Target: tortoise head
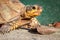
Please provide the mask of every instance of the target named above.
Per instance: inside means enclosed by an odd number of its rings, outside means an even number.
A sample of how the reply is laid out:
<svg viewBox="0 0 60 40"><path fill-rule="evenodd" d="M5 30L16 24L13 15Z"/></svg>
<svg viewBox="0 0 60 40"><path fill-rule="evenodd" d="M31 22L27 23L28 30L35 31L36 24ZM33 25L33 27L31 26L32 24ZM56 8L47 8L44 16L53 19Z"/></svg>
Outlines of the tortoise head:
<svg viewBox="0 0 60 40"><path fill-rule="evenodd" d="M26 8L25 17L30 18L40 15L42 11L42 7L37 5L30 5L26 6Z"/></svg>

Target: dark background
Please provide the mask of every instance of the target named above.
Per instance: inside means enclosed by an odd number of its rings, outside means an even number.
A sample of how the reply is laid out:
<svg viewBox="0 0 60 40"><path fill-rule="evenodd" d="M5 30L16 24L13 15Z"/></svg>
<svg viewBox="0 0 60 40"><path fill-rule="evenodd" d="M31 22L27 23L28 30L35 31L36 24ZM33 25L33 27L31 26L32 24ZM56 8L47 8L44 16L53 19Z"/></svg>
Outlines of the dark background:
<svg viewBox="0 0 60 40"><path fill-rule="evenodd" d="M42 6L43 7L43 11L41 15L37 17L38 21L42 24L46 25L50 23L59 22L60 20L60 0L19 0L26 5L30 5L37 4Z"/></svg>

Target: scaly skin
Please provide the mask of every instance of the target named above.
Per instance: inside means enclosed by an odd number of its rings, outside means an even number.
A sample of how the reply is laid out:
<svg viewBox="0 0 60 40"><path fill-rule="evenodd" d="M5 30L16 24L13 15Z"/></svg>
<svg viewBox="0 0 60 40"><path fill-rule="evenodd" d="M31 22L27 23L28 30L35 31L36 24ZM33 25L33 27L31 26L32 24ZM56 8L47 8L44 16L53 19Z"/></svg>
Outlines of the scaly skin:
<svg viewBox="0 0 60 40"><path fill-rule="evenodd" d="M19 19L16 21L11 22L13 23L8 23L11 25L10 30L15 30L15 29L24 25L30 23L30 20L23 20Z"/></svg>
<svg viewBox="0 0 60 40"><path fill-rule="evenodd" d="M36 25L40 25L36 18L33 18L29 20L22 20L14 21L11 23L9 24L11 25L10 30L14 30L19 27L25 28L34 29L38 26Z"/></svg>

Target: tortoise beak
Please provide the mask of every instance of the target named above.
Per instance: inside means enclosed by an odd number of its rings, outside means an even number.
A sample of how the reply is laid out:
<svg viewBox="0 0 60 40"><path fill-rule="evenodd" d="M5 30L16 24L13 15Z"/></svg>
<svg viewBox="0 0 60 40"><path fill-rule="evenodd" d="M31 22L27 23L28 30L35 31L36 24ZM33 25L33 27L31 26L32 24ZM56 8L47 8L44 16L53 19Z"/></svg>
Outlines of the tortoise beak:
<svg viewBox="0 0 60 40"><path fill-rule="evenodd" d="M41 14L42 10L42 7L41 6L37 7L39 8Z"/></svg>

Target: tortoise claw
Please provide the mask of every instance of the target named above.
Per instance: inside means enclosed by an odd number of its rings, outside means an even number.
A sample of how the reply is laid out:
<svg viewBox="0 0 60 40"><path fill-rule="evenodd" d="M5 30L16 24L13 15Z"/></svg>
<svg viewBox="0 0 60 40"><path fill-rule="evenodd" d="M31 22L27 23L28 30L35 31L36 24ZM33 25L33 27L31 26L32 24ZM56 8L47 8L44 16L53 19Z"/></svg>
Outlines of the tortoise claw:
<svg viewBox="0 0 60 40"><path fill-rule="evenodd" d="M2 33L8 33L10 31L9 27L10 29L10 25L5 24L1 26L0 31Z"/></svg>

